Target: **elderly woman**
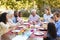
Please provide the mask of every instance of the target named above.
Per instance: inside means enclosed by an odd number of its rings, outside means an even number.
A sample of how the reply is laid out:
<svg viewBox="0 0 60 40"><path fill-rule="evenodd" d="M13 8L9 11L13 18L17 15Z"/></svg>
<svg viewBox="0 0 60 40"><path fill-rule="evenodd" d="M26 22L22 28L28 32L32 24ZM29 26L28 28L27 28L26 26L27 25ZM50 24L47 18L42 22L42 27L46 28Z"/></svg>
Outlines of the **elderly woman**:
<svg viewBox="0 0 60 40"><path fill-rule="evenodd" d="M9 14L8 18L9 16L8 21L8 22L11 26L12 27L16 26L17 24L18 23L14 23L12 19L13 19L14 13L14 11L12 10L8 10L8 16Z"/></svg>
<svg viewBox="0 0 60 40"><path fill-rule="evenodd" d="M36 10L34 8L31 12L31 16L30 14L29 19L28 21L32 24L36 25L40 25L40 16L36 14Z"/></svg>
<svg viewBox="0 0 60 40"><path fill-rule="evenodd" d="M13 23L13 21L12 20L14 11L12 10L8 10L8 13L9 17L8 22Z"/></svg>

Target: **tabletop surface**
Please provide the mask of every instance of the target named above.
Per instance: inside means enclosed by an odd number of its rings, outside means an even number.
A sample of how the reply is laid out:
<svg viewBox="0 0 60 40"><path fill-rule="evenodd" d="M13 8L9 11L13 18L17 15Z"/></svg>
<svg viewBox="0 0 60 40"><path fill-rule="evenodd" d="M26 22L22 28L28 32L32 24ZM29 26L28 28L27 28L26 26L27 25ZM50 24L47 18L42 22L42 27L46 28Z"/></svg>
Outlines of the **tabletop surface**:
<svg viewBox="0 0 60 40"><path fill-rule="evenodd" d="M43 40L44 36L46 36L47 33L47 30L42 29L42 27L39 27L37 26L37 28L34 26L34 27L31 27L31 26L30 27L27 27L27 25L24 26L22 25L13 28L13 29L9 29L9 31L5 33L4 35L3 34L1 40L3 40L3 38L5 38L6 37L6 34L8 38L7 39L10 38L11 40L33 40L33 39L35 40L36 38L37 40L40 39L40 40ZM36 34L36 31L38 33L38 32L43 32L44 34L43 35L40 34L40 35ZM38 29L41 28L42 30ZM34 33L35 33L35 34ZM5 40L5 39L4 40Z"/></svg>

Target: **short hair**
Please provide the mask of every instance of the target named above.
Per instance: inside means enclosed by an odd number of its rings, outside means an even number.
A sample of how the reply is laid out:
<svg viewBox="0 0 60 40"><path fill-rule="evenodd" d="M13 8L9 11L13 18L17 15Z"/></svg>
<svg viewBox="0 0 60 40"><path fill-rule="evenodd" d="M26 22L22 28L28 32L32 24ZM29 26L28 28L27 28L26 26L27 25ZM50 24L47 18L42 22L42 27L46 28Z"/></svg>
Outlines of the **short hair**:
<svg viewBox="0 0 60 40"><path fill-rule="evenodd" d="M54 11L54 16L57 15L55 16L60 17L60 13L56 11L55 13Z"/></svg>
<svg viewBox="0 0 60 40"><path fill-rule="evenodd" d="M14 11L12 10L8 10L8 12L6 13L10 14L14 14Z"/></svg>
<svg viewBox="0 0 60 40"><path fill-rule="evenodd" d="M34 11L37 12L35 11L37 10L33 9L32 8L31 13Z"/></svg>
<svg viewBox="0 0 60 40"><path fill-rule="evenodd" d="M15 13L19 12L15 10L14 13Z"/></svg>
<svg viewBox="0 0 60 40"><path fill-rule="evenodd" d="M17 12L19 11L14 11L14 17L17 17Z"/></svg>
<svg viewBox="0 0 60 40"><path fill-rule="evenodd" d="M22 13L20 10L18 13Z"/></svg>
<svg viewBox="0 0 60 40"><path fill-rule="evenodd" d="M19 18L21 16L19 15L23 12L19 11L18 14Z"/></svg>
<svg viewBox="0 0 60 40"><path fill-rule="evenodd" d="M52 19L54 19L53 15L51 18Z"/></svg>

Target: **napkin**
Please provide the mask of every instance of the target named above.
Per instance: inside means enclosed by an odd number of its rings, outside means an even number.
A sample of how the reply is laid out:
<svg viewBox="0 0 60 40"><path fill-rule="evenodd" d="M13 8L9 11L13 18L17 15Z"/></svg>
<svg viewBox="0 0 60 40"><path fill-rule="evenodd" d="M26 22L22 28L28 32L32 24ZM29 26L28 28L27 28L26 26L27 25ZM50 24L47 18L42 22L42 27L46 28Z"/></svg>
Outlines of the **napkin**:
<svg viewBox="0 0 60 40"><path fill-rule="evenodd" d="M22 35L18 35L11 40L27 40L29 38L26 36Z"/></svg>
<svg viewBox="0 0 60 40"><path fill-rule="evenodd" d="M43 38L37 37L38 38L33 38L33 40L43 40Z"/></svg>
<svg viewBox="0 0 60 40"><path fill-rule="evenodd" d="M18 35L11 40L27 40L32 33L33 32L28 31L23 34L25 35Z"/></svg>

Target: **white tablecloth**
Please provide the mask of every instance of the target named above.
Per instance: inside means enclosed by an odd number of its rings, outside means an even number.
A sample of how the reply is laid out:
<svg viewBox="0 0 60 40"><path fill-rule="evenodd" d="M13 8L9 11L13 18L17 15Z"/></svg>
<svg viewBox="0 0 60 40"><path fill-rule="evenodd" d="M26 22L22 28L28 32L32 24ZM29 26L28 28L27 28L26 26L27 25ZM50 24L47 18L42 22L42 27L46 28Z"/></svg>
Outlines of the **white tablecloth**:
<svg viewBox="0 0 60 40"><path fill-rule="evenodd" d="M22 35L18 35L11 40L27 40L29 38L27 37Z"/></svg>

